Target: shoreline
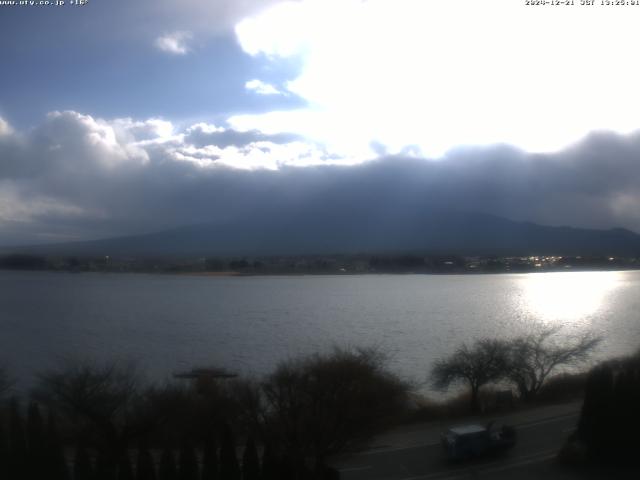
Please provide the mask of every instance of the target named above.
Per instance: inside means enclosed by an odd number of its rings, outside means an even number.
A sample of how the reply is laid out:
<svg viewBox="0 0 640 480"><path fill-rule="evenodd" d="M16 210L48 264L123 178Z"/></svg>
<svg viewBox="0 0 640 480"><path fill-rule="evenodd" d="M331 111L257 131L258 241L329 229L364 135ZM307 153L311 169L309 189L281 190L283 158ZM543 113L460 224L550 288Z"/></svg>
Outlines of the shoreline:
<svg viewBox="0 0 640 480"><path fill-rule="evenodd" d="M202 277L294 277L329 276L333 277L344 276L406 276L413 275L420 276L424 275L435 276L469 276L523 274L568 273L624 272L640 271L640 267L629 267L612 269L596 268L572 268L519 271L463 271L423 272L417 271L395 272L348 271L344 272L297 272L293 271L281 272L262 272L216 271L165 271L143 270L83 270L61 269L32 269L0 268L0 272L40 272L78 274L88 273L101 274L131 274Z"/></svg>

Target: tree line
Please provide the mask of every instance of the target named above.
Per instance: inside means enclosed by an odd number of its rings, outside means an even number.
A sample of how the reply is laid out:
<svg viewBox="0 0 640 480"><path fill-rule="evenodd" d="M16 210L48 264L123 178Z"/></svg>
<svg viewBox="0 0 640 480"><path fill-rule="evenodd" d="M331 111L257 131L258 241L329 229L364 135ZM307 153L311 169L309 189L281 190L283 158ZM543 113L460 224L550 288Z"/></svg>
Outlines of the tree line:
<svg viewBox="0 0 640 480"><path fill-rule="evenodd" d="M0 436L0 477L15 480L39 480L43 479L60 480L154 480L274 480L287 477L282 461L266 449L261 463L253 437L248 438L242 454L240 463L236 453L236 443L231 429L225 423L219 439L212 435L203 444L199 453L195 445L185 438L177 449L166 446L160 450L151 450L142 438L138 440L136 449L125 446L116 456L113 450L97 447L80 435L76 439L75 447L67 445L64 436L59 433L54 414L49 410L48 421L44 422L37 402L30 402L25 421L16 400L10 403L8 418L9 432Z"/></svg>
<svg viewBox="0 0 640 480"><path fill-rule="evenodd" d="M335 349L331 352L281 362L271 374L260 380L215 378L203 375L188 383L175 381L160 385L146 384L132 365L117 363L68 365L40 374L36 386L30 394L27 409L15 399L4 403L0 411L0 477L15 480L41 479L44 471L50 472L45 478L74 480L183 479L265 480L334 479L340 475L326 463L329 456L361 445L407 408L410 387L387 369L383 355L372 349ZM42 422L42 412L46 412L47 422Z"/></svg>
<svg viewBox="0 0 640 480"><path fill-rule="evenodd" d="M431 382L435 388L445 390L455 383L465 384L470 390L470 409L472 413L479 413L481 409L479 398L480 388L487 384L497 382L509 382L515 387L521 400L530 404L535 400L551 374L561 366L575 365L586 360L602 339L589 333L559 342L554 336L562 327L543 326L528 334L508 340L487 338L477 340L471 345L463 344L449 357L436 361L431 371Z"/></svg>
<svg viewBox="0 0 640 480"><path fill-rule="evenodd" d="M389 369L387 359L378 349L334 349L330 352L286 360L262 379L236 378L216 369L194 369L188 381L173 381L163 384L146 383L135 367L127 363L67 364L40 374L26 404L21 405L16 398L6 401L12 384L6 370L0 369L0 479L25 480L40 478L46 469L52 479L83 480L213 479L236 480L268 479L295 480L340 478L328 464L330 456L363 446L374 434L396 423L411 411L412 386ZM558 328L543 327L523 336L510 339L480 339L471 344L462 344L453 354L436 362L429 373L432 385L443 390L459 382L470 390L470 412L480 412L479 389L492 382L510 382L523 402L534 402L558 367L583 363L601 340L589 334L557 341ZM612 393L639 379L634 374L610 384ZM590 400L584 407L597 412L598 401Z"/></svg>

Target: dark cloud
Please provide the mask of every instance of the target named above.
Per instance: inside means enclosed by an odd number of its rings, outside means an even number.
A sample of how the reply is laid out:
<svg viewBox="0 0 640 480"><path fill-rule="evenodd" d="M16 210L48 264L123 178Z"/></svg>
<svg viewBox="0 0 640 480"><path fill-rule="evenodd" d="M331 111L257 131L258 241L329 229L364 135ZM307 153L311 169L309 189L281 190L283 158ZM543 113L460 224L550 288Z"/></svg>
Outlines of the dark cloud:
<svg viewBox="0 0 640 480"><path fill-rule="evenodd" d="M576 145L554 154L532 155L508 146L458 149L438 160L397 157L385 157L354 166L328 165L295 166L314 152L313 146L301 147L299 142L287 143L287 139L261 138L229 130L211 133L195 128L184 134L171 133L152 122L102 121L73 112L51 114L41 125L28 132L3 131L0 135L0 244L44 242L66 239L86 239L146 232L195 223L244 219L255 222L276 214L288 216L305 215L330 216L332 212L366 215L374 210L379 218L396 218L434 209L480 212L543 224L601 228L624 227L640 232L640 134L593 133ZM269 155L292 155L263 169L253 157L265 153L255 146L256 140L271 144ZM330 159L326 152L319 152L319 158Z"/></svg>
<svg viewBox="0 0 640 480"><path fill-rule="evenodd" d="M281 144L302 140L299 135L286 133L274 134L265 134L257 130L243 131L238 131L221 127L215 127L204 124L197 124L189 128L184 140L188 143L198 147L203 147L209 145L215 145L221 148L232 146L245 146L253 142L264 141Z"/></svg>

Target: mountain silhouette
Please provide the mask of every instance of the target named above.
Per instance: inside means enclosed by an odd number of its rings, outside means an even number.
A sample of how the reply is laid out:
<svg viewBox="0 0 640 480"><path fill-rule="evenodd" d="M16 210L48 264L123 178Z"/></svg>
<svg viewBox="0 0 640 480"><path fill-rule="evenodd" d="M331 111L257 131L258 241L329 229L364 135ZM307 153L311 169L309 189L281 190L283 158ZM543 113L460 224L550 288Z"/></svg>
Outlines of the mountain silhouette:
<svg viewBox="0 0 640 480"><path fill-rule="evenodd" d="M598 255L640 256L640 236L628 230L619 228L604 230L549 226L514 221L486 214L462 212L407 212L370 210L330 212L319 208L301 210L294 214L253 216L242 219L185 226L153 233L100 240L40 246L19 249L48 254L133 256L211 256L250 255L256 256L285 255L395 253L453 254L462 255Z"/></svg>

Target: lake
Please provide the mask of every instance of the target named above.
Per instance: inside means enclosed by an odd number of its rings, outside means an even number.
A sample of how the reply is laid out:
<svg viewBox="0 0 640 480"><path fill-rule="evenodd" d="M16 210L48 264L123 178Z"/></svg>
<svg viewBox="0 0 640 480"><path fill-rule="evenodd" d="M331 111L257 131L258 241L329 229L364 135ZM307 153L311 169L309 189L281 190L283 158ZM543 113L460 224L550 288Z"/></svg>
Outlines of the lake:
<svg viewBox="0 0 640 480"><path fill-rule="evenodd" d="M171 275L29 272L0 271L0 360L24 386L32 382L34 372L46 370L67 359L106 359L119 358L135 360L149 377L159 379L194 366L222 366L242 374L259 375L270 371L278 361L305 353L325 350L334 346L376 346L391 354L391 367L402 376L417 382L423 381L433 360L451 353L460 343L482 337L507 337L530 330L538 322L562 325L561 336L589 330L606 338L595 355L595 359L630 353L640 347L640 271L610 272L578 272L478 275L373 275L219 277Z"/></svg>

